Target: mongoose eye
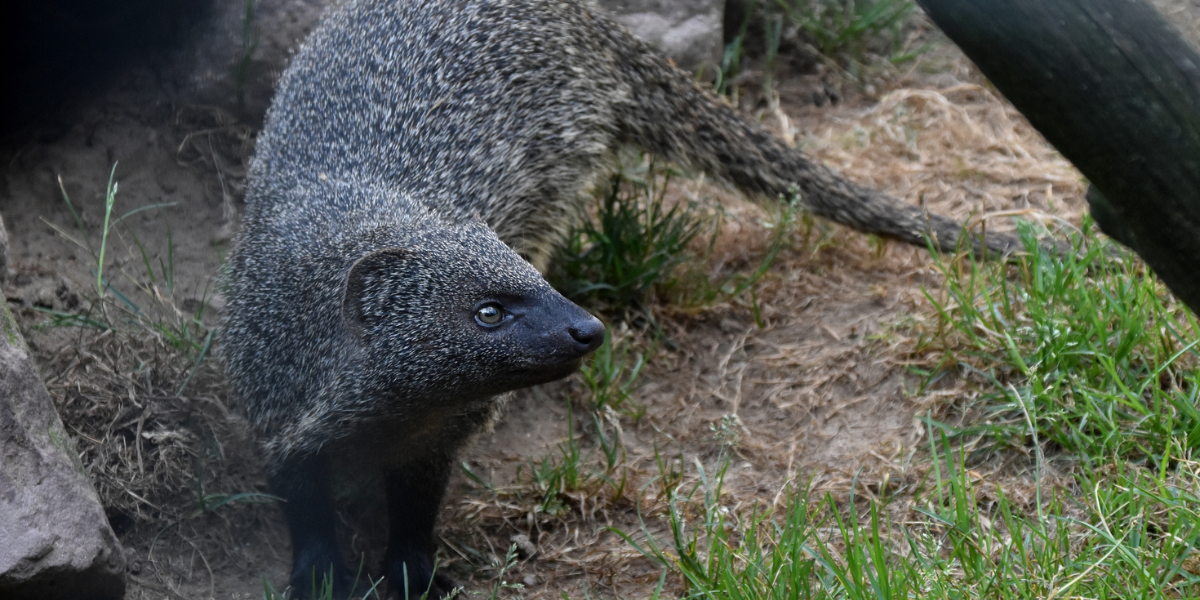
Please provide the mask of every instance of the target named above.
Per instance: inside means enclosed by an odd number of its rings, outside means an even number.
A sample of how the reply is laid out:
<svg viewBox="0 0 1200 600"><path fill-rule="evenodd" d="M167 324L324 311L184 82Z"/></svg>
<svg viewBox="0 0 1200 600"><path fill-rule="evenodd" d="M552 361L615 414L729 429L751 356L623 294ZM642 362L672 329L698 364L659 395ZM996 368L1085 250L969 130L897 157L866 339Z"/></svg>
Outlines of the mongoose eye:
<svg viewBox="0 0 1200 600"><path fill-rule="evenodd" d="M498 304L492 303L484 305L477 310L475 317L476 321L481 325L486 326L493 326L499 324L503 319L503 310Z"/></svg>

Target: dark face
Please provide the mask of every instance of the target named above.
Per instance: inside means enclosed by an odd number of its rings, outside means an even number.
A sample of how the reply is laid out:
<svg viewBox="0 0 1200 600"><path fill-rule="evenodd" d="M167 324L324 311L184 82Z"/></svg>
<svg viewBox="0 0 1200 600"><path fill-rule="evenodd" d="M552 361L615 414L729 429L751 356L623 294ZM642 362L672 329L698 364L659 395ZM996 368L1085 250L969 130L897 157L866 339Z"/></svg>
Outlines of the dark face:
<svg viewBox="0 0 1200 600"><path fill-rule="evenodd" d="M478 328L473 333L481 347L491 348L491 361L499 370L492 379L508 389L515 389L559 379L575 371L586 356L603 342L604 328L600 321L547 286L533 294L482 293L469 314L470 327Z"/></svg>
<svg viewBox="0 0 1200 600"><path fill-rule="evenodd" d="M604 328L600 321L553 290L529 264L502 243L483 224L470 224L460 229L429 229L404 246L382 250L362 258L350 271L344 310L347 322L365 343L372 369L382 376L380 383L396 394L450 400L492 395L562 378L575 371L586 356L603 342Z"/></svg>

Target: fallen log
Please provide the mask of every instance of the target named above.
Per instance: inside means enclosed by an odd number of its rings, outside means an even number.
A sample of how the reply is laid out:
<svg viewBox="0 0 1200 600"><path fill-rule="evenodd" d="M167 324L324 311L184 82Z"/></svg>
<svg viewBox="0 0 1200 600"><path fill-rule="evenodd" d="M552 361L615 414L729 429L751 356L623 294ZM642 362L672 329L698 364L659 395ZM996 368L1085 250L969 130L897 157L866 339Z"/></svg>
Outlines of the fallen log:
<svg viewBox="0 0 1200 600"><path fill-rule="evenodd" d="M917 0L926 12L1030 122L1087 177L1091 185L1087 197L1093 217L1103 231L1141 255L1173 292L1194 311L1200 313L1200 151L1200 55L1152 6L1141 0Z"/></svg>

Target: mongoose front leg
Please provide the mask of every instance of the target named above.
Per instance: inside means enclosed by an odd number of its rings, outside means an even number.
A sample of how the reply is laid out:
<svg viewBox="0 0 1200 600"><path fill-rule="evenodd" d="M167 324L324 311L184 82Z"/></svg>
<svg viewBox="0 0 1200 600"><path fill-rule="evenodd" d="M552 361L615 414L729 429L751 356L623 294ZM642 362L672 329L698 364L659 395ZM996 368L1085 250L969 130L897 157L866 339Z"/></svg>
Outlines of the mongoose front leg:
<svg viewBox="0 0 1200 600"><path fill-rule="evenodd" d="M270 485L274 493L284 499L282 506L289 528L293 552L293 567L289 581L292 600L306 600L331 584L336 598L347 598L352 592L354 578L345 565L338 548L335 529L336 515L333 507L327 462L322 456L312 456L289 461L271 478Z"/></svg>
<svg viewBox="0 0 1200 600"><path fill-rule="evenodd" d="M431 456L388 472L386 478L389 519L389 539L385 563L385 571L388 583L388 597L399 600L418 600L428 589L428 598L432 600L448 595L456 586L452 580L434 572L434 556L436 545L433 532L438 510L442 501L449 476L452 458L443 456Z"/></svg>

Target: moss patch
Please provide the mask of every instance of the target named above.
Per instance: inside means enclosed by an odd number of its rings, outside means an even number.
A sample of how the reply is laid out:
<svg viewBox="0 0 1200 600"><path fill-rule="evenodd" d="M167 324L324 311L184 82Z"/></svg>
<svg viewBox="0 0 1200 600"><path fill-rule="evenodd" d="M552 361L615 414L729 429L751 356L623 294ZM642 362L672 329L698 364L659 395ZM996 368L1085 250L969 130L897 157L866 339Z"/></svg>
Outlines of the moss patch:
<svg viewBox="0 0 1200 600"><path fill-rule="evenodd" d="M0 328L3 332L9 346L14 347L19 346L24 350L24 341L20 334L20 330L12 314L7 306L7 302L0 302Z"/></svg>

